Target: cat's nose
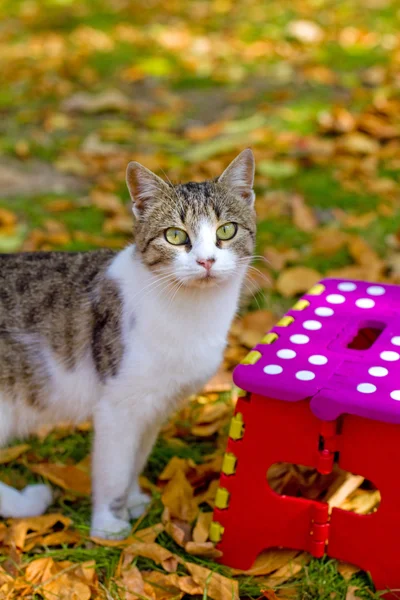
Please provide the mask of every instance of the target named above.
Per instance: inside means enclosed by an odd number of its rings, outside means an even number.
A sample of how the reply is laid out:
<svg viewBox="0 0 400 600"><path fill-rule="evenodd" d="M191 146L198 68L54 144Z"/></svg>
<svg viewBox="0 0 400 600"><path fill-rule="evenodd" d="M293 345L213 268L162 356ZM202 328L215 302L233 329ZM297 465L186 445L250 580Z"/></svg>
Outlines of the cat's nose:
<svg viewBox="0 0 400 600"><path fill-rule="evenodd" d="M215 258L209 258L207 259L197 259L197 263L203 267L208 271L210 271L212 266L215 262Z"/></svg>

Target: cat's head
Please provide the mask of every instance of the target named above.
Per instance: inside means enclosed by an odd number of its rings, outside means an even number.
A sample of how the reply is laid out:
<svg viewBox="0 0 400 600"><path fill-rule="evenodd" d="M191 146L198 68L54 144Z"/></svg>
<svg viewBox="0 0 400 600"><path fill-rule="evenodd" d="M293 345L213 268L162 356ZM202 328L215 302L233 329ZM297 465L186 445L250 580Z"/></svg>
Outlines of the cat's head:
<svg viewBox="0 0 400 600"><path fill-rule="evenodd" d="M254 177L254 157L251 149L246 149L235 159L219 177L211 181L175 185L166 182L137 162L130 162L127 169L127 184L132 199L135 218L135 242L144 264L150 269L160 274L169 274L174 279L188 286L208 286L233 277L249 263L254 249L256 225L255 220L253 183Z"/></svg>

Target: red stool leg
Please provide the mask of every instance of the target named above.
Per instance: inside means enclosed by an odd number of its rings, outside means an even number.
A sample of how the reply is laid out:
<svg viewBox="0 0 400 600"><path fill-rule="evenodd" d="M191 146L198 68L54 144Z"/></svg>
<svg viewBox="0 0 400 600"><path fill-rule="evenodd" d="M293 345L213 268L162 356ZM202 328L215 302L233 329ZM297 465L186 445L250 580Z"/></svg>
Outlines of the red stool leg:
<svg viewBox="0 0 400 600"><path fill-rule="evenodd" d="M229 440L227 451L236 457L236 472L231 475L221 474L220 486L229 492L228 506L224 509L215 508L214 519L225 529L218 547L223 553L222 563L242 569L248 569L261 551L270 547L283 547L308 550L319 556L323 554L325 545L327 514L327 505L304 499L280 496L271 489L267 482L267 472L270 466L277 462L288 462L313 467L317 466L321 422L311 412L307 401L292 403L282 402L255 395L250 400L240 399L235 412L243 416L244 434L241 440ZM310 536L311 522L315 521L314 537Z"/></svg>
<svg viewBox="0 0 400 600"><path fill-rule="evenodd" d="M362 475L372 482L381 491L381 504L375 513L368 515L359 515L338 509L332 510L328 550L330 556L355 564L364 570L369 571L378 590L400 588L400 478L399 474L400 456L400 425L377 422L346 414L343 420L343 427L340 444L339 467L353 473ZM400 598L400 590L397 595L391 596Z"/></svg>

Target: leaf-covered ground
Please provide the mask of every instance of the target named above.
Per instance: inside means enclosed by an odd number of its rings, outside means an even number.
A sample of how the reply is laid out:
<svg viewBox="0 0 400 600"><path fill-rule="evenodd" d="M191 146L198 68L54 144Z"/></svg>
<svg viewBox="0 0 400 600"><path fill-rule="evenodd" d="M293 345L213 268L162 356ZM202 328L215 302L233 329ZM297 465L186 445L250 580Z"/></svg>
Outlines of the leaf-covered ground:
<svg viewBox="0 0 400 600"><path fill-rule="evenodd" d="M229 389L230 371L296 298L324 274L400 283L400 61L399 8L396 0L282 0L278 2L255 0L150 0L3 0L0 6L0 252L47 249L79 250L107 246L122 248L131 238L131 216L123 177L127 161L135 159L175 181L216 176L241 148L252 146L257 160L258 260L246 286L242 312L233 326L224 364L217 378L164 428L143 477L143 484L154 496L149 512L133 525L131 537L125 544L106 544L88 537L90 506L89 454L91 431L88 423L73 431L66 424L0 452L1 479L20 488L32 481L50 481L56 491L55 505L44 518L0 523L0 598L54 599L139 598L171 599L193 596L223 600L234 598L300 598L308 600L375 597L369 577L346 565L289 551L264 553L248 574L234 573L214 561L218 554L206 537L233 403ZM271 483L277 491L328 500L333 505L364 513L377 509L380 494L360 477L339 473L325 479L308 469L280 465L271 475Z"/></svg>

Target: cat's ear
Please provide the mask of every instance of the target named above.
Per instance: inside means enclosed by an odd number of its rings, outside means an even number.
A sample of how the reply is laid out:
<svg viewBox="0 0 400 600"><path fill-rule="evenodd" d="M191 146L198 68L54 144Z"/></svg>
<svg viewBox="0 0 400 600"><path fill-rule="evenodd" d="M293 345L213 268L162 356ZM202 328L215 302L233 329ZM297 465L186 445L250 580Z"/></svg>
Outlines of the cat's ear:
<svg viewBox="0 0 400 600"><path fill-rule="evenodd" d="M142 214L146 207L154 200L155 196L168 190L168 184L155 174L137 162L133 161L128 164L126 175L126 182L132 201L133 214L138 217Z"/></svg>
<svg viewBox="0 0 400 600"><path fill-rule="evenodd" d="M218 179L218 182L222 183L231 189L250 205L254 205L255 195L253 190L255 167L255 162L254 155L251 149L247 148L238 155L229 165Z"/></svg>

